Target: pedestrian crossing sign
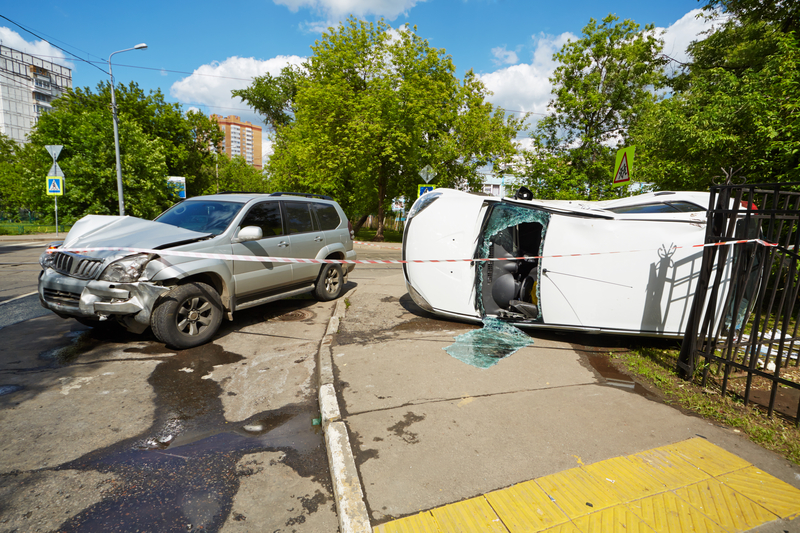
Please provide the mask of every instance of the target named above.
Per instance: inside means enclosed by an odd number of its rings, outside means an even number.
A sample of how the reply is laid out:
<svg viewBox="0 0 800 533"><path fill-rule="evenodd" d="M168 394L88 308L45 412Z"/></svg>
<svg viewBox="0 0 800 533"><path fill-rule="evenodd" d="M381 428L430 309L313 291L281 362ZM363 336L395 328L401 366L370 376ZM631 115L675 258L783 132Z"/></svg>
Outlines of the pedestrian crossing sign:
<svg viewBox="0 0 800 533"><path fill-rule="evenodd" d="M63 195L63 183L62 178L58 177L47 177L47 195L58 196Z"/></svg>

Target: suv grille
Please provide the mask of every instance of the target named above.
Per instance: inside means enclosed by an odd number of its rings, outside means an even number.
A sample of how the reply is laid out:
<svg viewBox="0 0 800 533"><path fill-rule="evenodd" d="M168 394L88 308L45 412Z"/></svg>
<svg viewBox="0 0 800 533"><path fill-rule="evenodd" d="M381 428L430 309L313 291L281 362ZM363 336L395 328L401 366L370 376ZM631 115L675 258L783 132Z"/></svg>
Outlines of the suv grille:
<svg viewBox="0 0 800 533"><path fill-rule="evenodd" d="M62 274L81 279L95 279L101 273L104 261L101 259L90 258L69 252L53 252L55 259L53 269Z"/></svg>
<svg viewBox="0 0 800 533"><path fill-rule="evenodd" d="M80 294L75 293L44 288L43 288L44 299L49 302L57 302L65 304L78 304L80 300Z"/></svg>

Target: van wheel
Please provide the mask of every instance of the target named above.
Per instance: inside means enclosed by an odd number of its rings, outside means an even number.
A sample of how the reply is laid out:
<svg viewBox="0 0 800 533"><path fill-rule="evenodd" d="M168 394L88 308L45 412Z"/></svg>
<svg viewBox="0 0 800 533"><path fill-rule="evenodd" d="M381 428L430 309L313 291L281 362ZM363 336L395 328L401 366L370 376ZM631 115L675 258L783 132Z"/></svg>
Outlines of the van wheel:
<svg viewBox="0 0 800 533"><path fill-rule="evenodd" d="M343 274L341 265L337 264L326 264L321 270L320 274L316 283L315 292L316 298L321 301L328 301L336 299L341 295L343 288Z"/></svg>
<svg viewBox="0 0 800 533"><path fill-rule="evenodd" d="M208 285L203 283L191 283L175 287L160 298L151 316L151 327L156 337L170 347L181 349L190 348L206 343L217 331L221 323L223 310L220 298L216 291Z"/></svg>

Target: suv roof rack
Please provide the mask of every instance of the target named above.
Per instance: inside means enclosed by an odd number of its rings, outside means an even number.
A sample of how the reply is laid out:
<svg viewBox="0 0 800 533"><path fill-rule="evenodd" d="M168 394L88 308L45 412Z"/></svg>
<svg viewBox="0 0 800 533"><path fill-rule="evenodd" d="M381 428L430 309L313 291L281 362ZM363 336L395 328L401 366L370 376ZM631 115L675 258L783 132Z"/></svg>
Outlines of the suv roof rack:
<svg viewBox="0 0 800 533"><path fill-rule="evenodd" d="M220 191L216 193L211 193L214 194L221 194L219 195L226 194L268 194L266 193L259 192L253 191L234 191L226 190L224 191Z"/></svg>
<svg viewBox="0 0 800 533"><path fill-rule="evenodd" d="M292 192L275 192L270 194L270 196L285 196L283 195L292 196L297 196L311 198L316 198L328 200L333 200L331 196L308 193Z"/></svg>

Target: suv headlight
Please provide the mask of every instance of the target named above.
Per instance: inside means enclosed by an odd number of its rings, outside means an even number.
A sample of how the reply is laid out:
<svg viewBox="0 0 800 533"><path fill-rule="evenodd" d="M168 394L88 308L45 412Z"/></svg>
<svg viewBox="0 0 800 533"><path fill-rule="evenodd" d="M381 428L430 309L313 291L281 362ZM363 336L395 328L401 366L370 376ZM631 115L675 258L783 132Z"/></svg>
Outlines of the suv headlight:
<svg viewBox="0 0 800 533"><path fill-rule="evenodd" d="M62 242L54 242L49 244L47 250L40 256L39 261L40 264L43 269L54 268L56 261L56 255L54 251L61 246Z"/></svg>
<svg viewBox="0 0 800 533"><path fill-rule="evenodd" d="M154 256L151 254L135 254L137 255L128 256L117 260L108 265L101 275L99 279L105 281L125 283L136 282L141 275L146 265Z"/></svg>

